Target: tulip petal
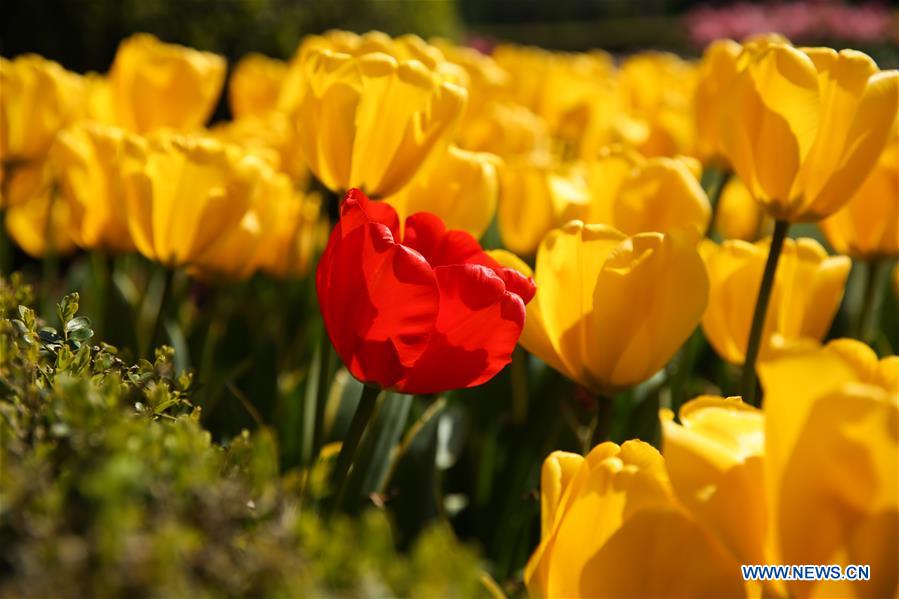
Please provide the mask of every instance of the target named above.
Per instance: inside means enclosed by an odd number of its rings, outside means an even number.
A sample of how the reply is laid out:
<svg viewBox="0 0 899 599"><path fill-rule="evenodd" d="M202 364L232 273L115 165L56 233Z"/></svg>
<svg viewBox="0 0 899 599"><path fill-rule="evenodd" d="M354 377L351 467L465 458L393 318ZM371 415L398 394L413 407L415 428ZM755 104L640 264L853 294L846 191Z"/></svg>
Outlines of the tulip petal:
<svg viewBox="0 0 899 599"><path fill-rule="evenodd" d="M579 454L561 451L554 451L544 461L541 471L540 493L541 501L541 536L545 538L551 531L557 515L557 510L562 496L568 485L584 461L584 457Z"/></svg>
<svg viewBox="0 0 899 599"><path fill-rule="evenodd" d="M711 536L695 521L675 507L647 507L634 515L618 529L580 571L575 593L567 596L596 597L740 597L746 594L738 562Z"/></svg>
<svg viewBox="0 0 899 599"><path fill-rule="evenodd" d="M519 296L526 305L531 300L537 290L531 276L522 275L520 270L513 268L506 268L482 249L479 243L468 232L457 230L447 230L441 218L429 213L418 213L406 218L404 244L422 254L432 267L446 266L460 264L480 264L493 270L504 282L507 290Z"/></svg>
<svg viewBox="0 0 899 599"><path fill-rule="evenodd" d="M541 315L534 319L534 329L529 322L522 337L522 345L549 363L554 358L540 348L546 339L564 366L562 372L580 383L595 388L597 383L590 377L595 368L588 371L588 366L595 363L595 347L597 340L595 330L589 327L587 315L595 311L594 296L599 275L607 258L626 238L621 232L604 225L586 225L579 221L572 221L559 229L552 230L544 239L537 257L536 282L540 292L534 301L536 311Z"/></svg>
<svg viewBox="0 0 899 599"><path fill-rule="evenodd" d="M899 72L877 72L877 65L866 54L846 49L838 53L831 49L823 48L806 50L815 62L821 77L821 129L797 180L797 189L804 189L804 203L807 207L803 220L817 220L834 212L846 203L863 182L888 139L899 108Z"/></svg>
<svg viewBox="0 0 899 599"><path fill-rule="evenodd" d="M807 417L798 433L794 447L784 463L775 498L775 525L780 549L778 559L783 563L870 564L872 580L865 584L864 593L871 597L891 597L897 592L896 559L899 554L899 538L895 524L899 515L899 437L899 407L884 390L871 385L851 384L819 398L807 413ZM793 596L805 597L815 582L787 582ZM885 527L873 535L872 526L894 524L891 533Z"/></svg>
<svg viewBox="0 0 899 599"><path fill-rule="evenodd" d="M368 223L357 227L344 237L337 225L318 267L316 282L321 311L332 342L341 358L356 378L389 387L402 378L405 372L425 351L437 317L440 301L436 278L431 268L419 254L396 243L388 227L379 223Z"/></svg>
<svg viewBox="0 0 899 599"><path fill-rule="evenodd" d="M670 504L671 499L663 459L656 449L641 441L629 441L619 447L613 443L603 443L593 449L564 487L551 528L531 558L525 571L525 579L532 595L552 597L596 596L598 587L579 589L579 582L591 567L590 563L605 544L628 519L648 508ZM551 485L548 490L552 495L555 489Z"/></svg>
<svg viewBox="0 0 899 599"><path fill-rule="evenodd" d="M662 411L662 422L665 459L673 488L684 505L697 519L707 524L726 547L743 563L765 563L766 498L764 494L764 416L761 412L744 404L737 399L702 397L690 401L680 409L681 425L676 424L670 411ZM742 505L740 510L733 509L735 504Z"/></svg>
<svg viewBox="0 0 899 599"><path fill-rule="evenodd" d="M697 326L708 301L709 282L705 267L697 250L695 240L686 235L662 235L658 233L645 233L626 239L608 256L599 272L592 299L593 313L589 320L588 329L591 340L591 352L586 354L591 377L614 389L633 385L649 377L666 363Z"/></svg>
<svg viewBox="0 0 899 599"><path fill-rule="evenodd" d="M405 393L434 393L442 390L475 386L487 381L509 363L524 324L525 307L520 297L506 290L503 280L487 267L474 264L438 266L434 270L440 290L440 307L433 333L426 350L405 378L396 388Z"/></svg>

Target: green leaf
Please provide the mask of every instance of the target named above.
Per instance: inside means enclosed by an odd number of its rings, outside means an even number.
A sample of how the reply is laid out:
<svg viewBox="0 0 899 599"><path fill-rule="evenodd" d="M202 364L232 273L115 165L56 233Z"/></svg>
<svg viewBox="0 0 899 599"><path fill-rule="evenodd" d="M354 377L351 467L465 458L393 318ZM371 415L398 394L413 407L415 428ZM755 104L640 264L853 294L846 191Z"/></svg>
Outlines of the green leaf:
<svg viewBox="0 0 899 599"><path fill-rule="evenodd" d="M62 338L54 328L50 327L42 327L38 332L38 338L45 343L56 343L61 342Z"/></svg>
<svg viewBox="0 0 899 599"><path fill-rule="evenodd" d="M440 494L437 461L439 438L439 424L446 411L446 402L442 397L429 407L422 416L411 428L404 439L388 489L389 506L396 522L400 546L407 547L431 523L440 517L441 508L438 502Z"/></svg>
<svg viewBox="0 0 899 599"><path fill-rule="evenodd" d="M341 507L351 512L355 512L363 506L371 494L380 492L393 463L395 448L402 434L414 396L387 392L384 397L364 434L349 476L343 503Z"/></svg>
<svg viewBox="0 0 899 599"><path fill-rule="evenodd" d="M73 318L65 323L65 331L70 332L85 328L89 329L91 325L91 322L89 318L82 316L78 316L80 317Z"/></svg>
<svg viewBox="0 0 899 599"><path fill-rule="evenodd" d="M78 310L80 298L78 291L64 297L62 301L57 306L57 314L61 323L67 323L74 318Z"/></svg>

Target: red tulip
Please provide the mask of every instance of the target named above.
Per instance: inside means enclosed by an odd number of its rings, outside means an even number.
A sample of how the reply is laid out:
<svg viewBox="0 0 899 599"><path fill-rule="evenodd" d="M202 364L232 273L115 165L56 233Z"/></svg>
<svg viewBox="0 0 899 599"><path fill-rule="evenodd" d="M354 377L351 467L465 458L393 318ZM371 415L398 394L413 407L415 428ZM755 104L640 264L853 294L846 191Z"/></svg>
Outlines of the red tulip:
<svg viewBox="0 0 899 599"><path fill-rule="evenodd" d="M525 305L536 291L533 280L511 269L504 268L485 253L474 238L464 231L447 230L439 217L429 213L415 213L406 219L402 237L398 215L387 203L370 201L360 190L351 189L342 201L340 221L334 228L316 272L317 295L327 331L338 354L354 376L363 382L407 393L431 393L483 384L509 363L525 321Z"/></svg>

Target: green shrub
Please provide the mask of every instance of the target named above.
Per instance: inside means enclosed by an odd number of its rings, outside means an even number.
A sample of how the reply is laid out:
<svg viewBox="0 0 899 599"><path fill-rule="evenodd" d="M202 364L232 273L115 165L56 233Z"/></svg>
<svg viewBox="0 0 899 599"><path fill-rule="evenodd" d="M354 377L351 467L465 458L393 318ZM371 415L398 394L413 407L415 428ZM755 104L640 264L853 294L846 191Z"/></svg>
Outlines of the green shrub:
<svg viewBox="0 0 899 599"><path fill-rule="evenodd" d="M174 371L171 348L159 348L154 362L123 363L112 346L92 343L89 320L77 316L78 294L66 297L57 309L62 332L49 328L26 306L32 294L15 276L0 280L0 534L0 596L325 596L472 596L485 593L475 553L459 544L448 528L435 527L422 535L409 554L396 554L389 523L383 513L373 509L358 519L326 519L316 512L315 490L327 463L320 461L313 470L279 474L275 439L268 431L246 432L219 446L199 423L199 410L190 404L191 375Z"/></svg>

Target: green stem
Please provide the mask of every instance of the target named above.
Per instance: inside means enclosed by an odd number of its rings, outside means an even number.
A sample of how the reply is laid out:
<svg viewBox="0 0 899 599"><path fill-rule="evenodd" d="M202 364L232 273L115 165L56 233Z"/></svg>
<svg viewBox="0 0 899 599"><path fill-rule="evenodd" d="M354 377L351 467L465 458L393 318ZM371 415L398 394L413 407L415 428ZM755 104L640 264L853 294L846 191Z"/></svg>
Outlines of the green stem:
<svg viewBox="0 0 899 599"><path fill-rule="evenodd" d="M597 410L595 424L593 428L590 447L587 448L587 452L597 445L611 439L611 427L614 414L614 408L615 396L603 395L597 398Z"/></svg>
<svg viewBox="0 0 899 599"><path fill-rule="evenodd" d="M333 351L327 330L323 327L320 333L320 341L318 350L319 356L318 364L319 368L317 375L317 384L315 392L315 403L313 419L312 442L312 450L308 458L314 461L324 443L325 414L332 376Z"/></svg>
<svg viewBox="0 0 899 599"><path fill-rule="evenodd" d="M165 268L163 274L161 294L155 316L153 326L150 330L150 335L148 341L148 346L145 350L144 354L149 360L153 354L154 349L158 344L164 341L164 325L166 316L170 309L173 283L175 272L173 269Z"/></svg>
<svg viewBox="0 0 899 599"><path fill-rule="evenodd" d="M732 174L729 170L722 170L714 186L710 189L709 198L711 209L710 219L706 231L705 236L710 237L715 224L717 214L720 203L720 199L724 189Z"/></svg>
<svg viewBox="0 0 899 599"><path fill-rule="evenodd" d="M360 399L348 431L342 444L332 476L333 487L336 492L334 506L338 505L346 484L350 468L353 463L362 436L374 411L378 397L381 391L378 387L364 385Z"/></svg>
<svg viewBox="0 0 899 599"><path fill-rule="evenodd" d="M872 325L872 320L875 315L875 307L878 303L879 297L878 298L880 272L883 264L883 261L872 260L865 263L865 283L864 294L861 307L855 329L855 337L864 342L868 342L868 335Z"/></svg>
<svg viewBox="0 0 899 599"><path fill-rule="evenodd" d="M761 346L763 330L769 303L774 284L777 265L790 224L788 221L778 220L776 222L762 279L759 289L754 311L743 370L741 385L743 401L756 406L756 380L755 365Z"/></svg>

